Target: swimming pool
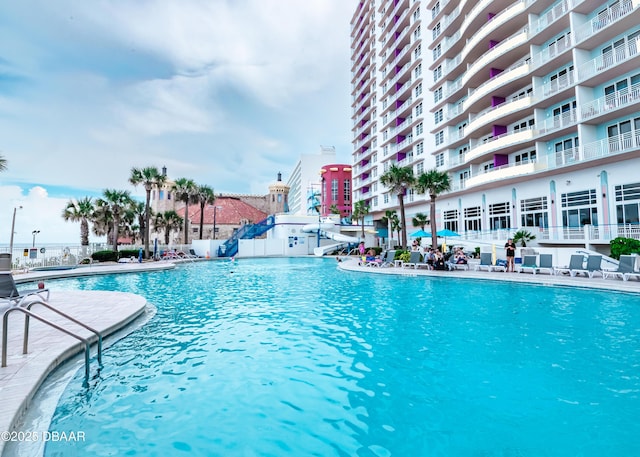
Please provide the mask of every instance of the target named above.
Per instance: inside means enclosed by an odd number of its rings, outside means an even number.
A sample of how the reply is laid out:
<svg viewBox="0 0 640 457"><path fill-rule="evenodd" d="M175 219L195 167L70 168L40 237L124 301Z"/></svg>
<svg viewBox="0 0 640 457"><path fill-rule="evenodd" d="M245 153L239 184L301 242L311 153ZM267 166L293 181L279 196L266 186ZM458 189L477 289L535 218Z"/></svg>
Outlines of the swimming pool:
<svg viewBox="0 0 640 457"><path fill-rule="evenodd" d="M70 279L48 284L53 288L125 290L145 295L159 310L149 323L105 352L102 374L89 391L82 391L81 380L70 383L59 403L50 431L84 431L85 442L48 442L44 455L245 456L564 456L639 455L640 319L637 296L608 292L446 278L398 277L337 271L335 262L327 259L259 259L230 262L209 262L184 265L173 271Z"/></svg>

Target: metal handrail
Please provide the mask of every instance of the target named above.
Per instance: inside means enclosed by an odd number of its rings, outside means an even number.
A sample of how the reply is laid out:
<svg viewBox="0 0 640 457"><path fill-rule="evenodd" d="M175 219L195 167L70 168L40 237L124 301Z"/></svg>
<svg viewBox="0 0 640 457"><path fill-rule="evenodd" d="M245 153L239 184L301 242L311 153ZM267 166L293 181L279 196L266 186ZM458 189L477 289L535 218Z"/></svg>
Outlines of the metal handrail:
<svg viewBox="0 0 640 457"><path fill-rule="evenodd" d="M72 337L77 339L83 343L85 350L85 377L83 386L88 388L90 368L89 362L90 358L90 344L89 340L78 335L46 319L39 315L34 313L27 309L22 307L11 307L3 315L3 327L2 350L2 360L1 367L7 367L8 325L8 317L11 312L15 311L19 311L25 314L25 326L28 326L28 317L32 317ZM26 330L23 341L23 354L28 354L28 333Z"/></svg>
<svg viewBox="0 0 640 457"><path fill-rule="evenodd" d="M101 333L93 328L63 312L57 309L45 301L39 300L30 301L26 306L27 310L31 311L31 309L34 305L39 304L64 317L95 334L97 338L97 357L99 368L103 368L102 359L102 343L103 337ZM28 314L25 318L25 343L28 339L29 327L29 318Z"/></svg>

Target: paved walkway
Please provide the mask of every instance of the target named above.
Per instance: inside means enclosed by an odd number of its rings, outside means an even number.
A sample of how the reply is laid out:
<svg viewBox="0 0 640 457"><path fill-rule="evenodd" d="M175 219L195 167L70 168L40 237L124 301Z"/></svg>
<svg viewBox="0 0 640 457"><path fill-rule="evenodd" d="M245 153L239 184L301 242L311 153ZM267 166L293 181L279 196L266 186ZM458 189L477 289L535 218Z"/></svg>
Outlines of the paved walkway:
<svg viewBox="0 0 640 457"><path fill-rule="evenodd" d="M555 285L588 288L640 293L640 281L632 279L625 281L618 279L604 279L599 275L593 278L589 278L583 275L574 277L567 275L552 275L544 273L533 274L529 272L517 273L474 271L472 264L469 271L462 270L450 271L431 271L424 268L402 268L398 266L394 267L368 267L359 265L357 258L342 258L343 261L338 264L340 269L375 274L384 274L412 276L452 277L474 279L507 281Z"/></svg>

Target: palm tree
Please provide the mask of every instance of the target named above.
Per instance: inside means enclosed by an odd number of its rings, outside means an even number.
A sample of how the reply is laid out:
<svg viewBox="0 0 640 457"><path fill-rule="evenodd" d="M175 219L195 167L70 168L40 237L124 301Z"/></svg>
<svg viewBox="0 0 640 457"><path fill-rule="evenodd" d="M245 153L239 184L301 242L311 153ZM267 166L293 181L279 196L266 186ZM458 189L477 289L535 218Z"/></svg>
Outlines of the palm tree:
<svg viewBox="0 0 640 457"><path fill-rule="evenodd" d="M442 193L451 189L451 183L449 175L445 172L441 172L434 168L420 175L417 179L415 187L418 192L424 194L428 194L430 197L430 221L432 237L432 247L437 248L436 206L435 207L436 198Z"/></svg>
<svg viewBox="0 0 640 457"><path fill-rule="evenodd" d="M154 187L161 187L166 181L166 176L159 171L156 167L148 167L140 169L134 167L131 170L131 174L128 181L135 186L139 184L143 184L146 192L146 201L144 217L144 226L141 224L144 244L145 258L149 257L150 220L150 200L151 192Z"/></svg>
<svg viewBox="0 0 640 457"><path fill-rule="evenodd" d="M395 217L397 220L397 214L395 210L386 210L385 213L385 217L384 215L381 219L381 223L387 226L389 243L389 248L391 247L390 245L390 241L392 238L393 233L392 226L392 222Z"/></svg>
<svg viewBox="0 0 640 457"><path fill-rule="evenodd" d="M81 246L89 246L89 221L93 218L94 208L93 202L91 197L85 197L76 201L70 199L62 213L62 216L65 221L80 222L80 230Z"/></svg>
<svg viewBox="0 0 640 457"><path fill-rule="evenodd" d="M7 168L7 161L4 157L0 155L0 172L5 171Z"/></svg>
<svg viewBox="0 0 640 457"><path fill-rule="evenodd" d="M394 213L391 220L391 225L392 233L394 232L398 235L398 240L400 239L401 231L402 226L399 218L397 214Z"/></svg>
<svg viewBox="0 0 640 457"><path fill-rule="evenodd" d="M412 167L408 166L404 167L399 167L393 164L380 178L380 182L388 188L391 193L397 195L400 208L400 218L402 238L402 246L404 249L407 245L407 241L406 220L404 202L404 196L409 189L413 187L415 180Z"/></svg>
<svg viewBox="0 0 640 457"><path fill-rule="evenodd" d="M526 230L520 230L513 234L513 241L515 244L520 243L521 247L526 247L526 243L528 242L536 239L536 235L535 235L530 232Z"/></svg>
<svg viewBox="0 0 640 457"><path fill-rule="evenodd" d="M354 204L352 215L352 218L361 223L362 236L363 240L365 236L364 227L364 222L365 216L370 212L370 208L365 201L361 200Z"/></svg>
<svg viewBox="0 0 640 457"><path fill-rule="evenodd" d="M412 218L412 223L414 227L420 227L423 231L425 226L429 223L429 218L426 214L419 212Z"/></svg>
<svg viewBox="0 0 640 457"><path fill-rule="evenodd" d="M329 210L331 214L340 214L342 213L340 209L338 208L337 204L332 204Z"/></svg>
<svg viewBox="0 0 640 457"><path fill-rule="evenodd" d="M117 253L117 245L120 232L120 222L124 211L133 201L128 191L117 190L113 189L105 189L103 192L103 198L98 200L96 203L101 207L106 208L106 213L111 215L113 229L110 231L112 239L113 251Z"/></svg>
<svg viewBox="0 0 640 457"><path fill-rule="evenodd" d="M185 203L184 226L184 245L188 244L189 235L188 232L188 227L189 217L188 219L189 204L194 193L196 186L195 181L185 178L181 178L176 180L172 188L174 192L179 200Z"/></svg>
<svg viewBox="0 0 640 457"><path fill-rule="evenodd" d="M145 218L146 214L146 207L144 202L132 201L132 203L124 210L122 218L123 232L129 237L136 242L139 235L144 242L144 235L146 224Z"/></svg>
<svg viewBox="0 0 640 457"><path fill-rule="evenodd" d="M173 210L170 210L156 215L154 219L154 227L156 231L164 230L164 244L168 246L170 239L170 233L172 230L179 231L183 223L183 219Z"/></svg>
<svg viewBox="0 0 640 457"><path fill-rule="evenodd" d="M205 185L201 185L196 187L196 195L195 193L196 200L200 205L200 218L199 233L200 231L199 239L202 240L203 238L204 209L207 204L214 204L216 199L214 191L211 187Z"/></svg>

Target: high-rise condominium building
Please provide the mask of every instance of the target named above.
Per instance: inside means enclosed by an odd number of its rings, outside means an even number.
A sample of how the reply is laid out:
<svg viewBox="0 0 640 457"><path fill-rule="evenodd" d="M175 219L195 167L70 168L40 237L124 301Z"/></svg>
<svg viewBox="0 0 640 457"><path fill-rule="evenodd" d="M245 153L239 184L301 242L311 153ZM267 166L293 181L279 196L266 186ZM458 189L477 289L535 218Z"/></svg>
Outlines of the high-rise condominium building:
<svg viewBox="0 0 640 457"><path fill-rule="evenodd" d="M353 153L354 201L367 200L378 220L387 209L397 209L397 201L378 180L391 164L412 166L415 174L434 167L449 174L453 187L437 199L437 227L488 237L500 237L521 227L535 234L542 243L569 243L584 236L603 244L617 236L638 235L640 192L640 0L595 1L582 0L484 0L476 1L364 0L358 3L352 19ZM413 213L428 211L428 197L411 192L405 197L408 221Z"/></svg>

